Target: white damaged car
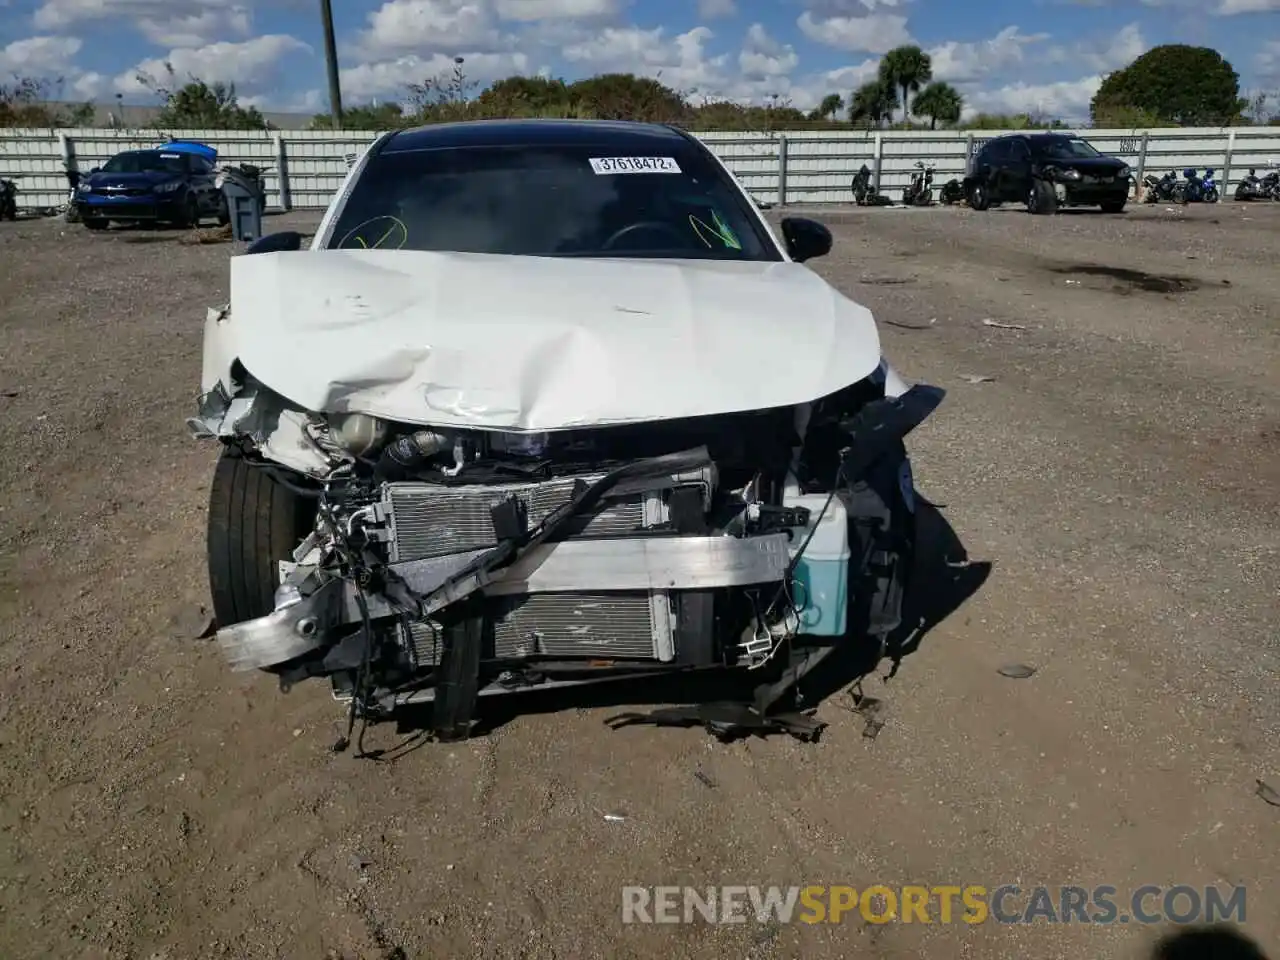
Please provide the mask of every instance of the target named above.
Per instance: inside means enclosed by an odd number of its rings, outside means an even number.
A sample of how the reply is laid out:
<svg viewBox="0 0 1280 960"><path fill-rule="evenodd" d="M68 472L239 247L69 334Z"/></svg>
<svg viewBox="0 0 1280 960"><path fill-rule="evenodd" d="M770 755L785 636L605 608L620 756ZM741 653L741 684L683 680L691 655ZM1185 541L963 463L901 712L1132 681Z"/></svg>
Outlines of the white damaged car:
<svg viewBox="0 0 1280 960"><path fill-rule="evenodd" d="M489 120L386 133L354 164L306 251L299 233L269 234L231 262L231 304L210 314L205 330L202 391L192 433L222 444L209 498L208 563L218 642L234 668L270 671L285 689L306 678L327 678L355 722L428 701L439 739L466 737L480 697L702 669L731 670L753 679L741 700L650 714L656 722L704 723L720 735L776 729L814 739L822 725L792 708L795 683L835 648L880 643L898 624L914 541L915 492L903 438L942 402L941 389L905 385L883 358L873 317L802 264L831 250L831 233L811 219L783 218L778 238L734 176L695 137L669 126L617 122Z"/></svg>

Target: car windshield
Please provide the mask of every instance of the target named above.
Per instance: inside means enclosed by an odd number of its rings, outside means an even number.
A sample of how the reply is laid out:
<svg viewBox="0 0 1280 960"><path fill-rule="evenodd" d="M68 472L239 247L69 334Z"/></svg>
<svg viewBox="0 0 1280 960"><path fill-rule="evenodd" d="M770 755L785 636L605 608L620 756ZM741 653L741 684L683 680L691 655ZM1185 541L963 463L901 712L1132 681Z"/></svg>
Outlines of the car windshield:
<svg viewBox="0 0 1280 960"><path fill-rule="evenodd" d="M334 248L380 248L564 257L654 257L774 261L782 258L731 181L694 147L682 143L654 151L665 156L638 157L605 145L464 147L375 154L360 174L327 245Z"/></svg>
<svg viewBox="0 0 1280 960"><path fill-rule="evenodd" d="M1084 139L1076 137L1055 136L1044 138L1041 142L1041 151L1047 158L1068 160L1073 159L1086 159L1099 157L1103 155Z"/></svg>
<svg viewBox="0 0 1280 960"><path fill-rule="evenodd" d="M111 158L103 167L103 172L124 174L129 173L162 172L178 174L185 171L182 154L157 151L131 151L119 154Z"/></svg>

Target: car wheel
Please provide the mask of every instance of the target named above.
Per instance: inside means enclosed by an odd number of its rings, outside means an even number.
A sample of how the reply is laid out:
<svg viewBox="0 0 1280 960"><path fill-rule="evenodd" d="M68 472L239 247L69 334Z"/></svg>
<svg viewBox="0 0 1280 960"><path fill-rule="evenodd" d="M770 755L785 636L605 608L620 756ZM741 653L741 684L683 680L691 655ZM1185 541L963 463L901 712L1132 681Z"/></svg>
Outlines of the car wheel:
<svg viewBox="0 0 1280 960"><path fill-rule="evenodd" d="M200 218L200 213L198 204L194 196L188 196L184 201L182 205L182 212L179 219L176 221L176 225L183 228L195 228L199 226Z"/></svg>
<svg viewBox="0 0 1280 960"><path fill-rule="evenodd" d="M315 519L315 503L288 488L264 468L250 465L238 450L227 447L218 459L210 491L207 533L208 573L215 621L222 626L270 614L274 609L274 596L278 583L278 563L289 559Z"/></svg>
<svg viewBox="0 0 1280 960"><path fill-rule="evenodd" d="M987 187L984 183L979 182L975 182L970 185L968 200L969 205L973 210L984 211L988 209L990 205L990 199Z"/></svg>
<svg viewBox="0 0 1280 960"><path fill-rule="evenodd" d="M1042 180L1037 180L1032 183L1026 202L1028 212L1034 215L1053 215L1057 209L1057 198L1050 183Z"/></svg>
<svg viewBox="0 0 1280 960"><path fill-rule="evenodd" d="M1100 205L1103 212L1111 214L1123 212L1126 204L1126 200L1104 202Z"/></svg>
<svg viewBox="0 0 1280 960"><path fill-rule="evenodd" d="M110 221L100 218L85 218L83 221L85 228L92 231L101 231L107 229Z"/></svg>

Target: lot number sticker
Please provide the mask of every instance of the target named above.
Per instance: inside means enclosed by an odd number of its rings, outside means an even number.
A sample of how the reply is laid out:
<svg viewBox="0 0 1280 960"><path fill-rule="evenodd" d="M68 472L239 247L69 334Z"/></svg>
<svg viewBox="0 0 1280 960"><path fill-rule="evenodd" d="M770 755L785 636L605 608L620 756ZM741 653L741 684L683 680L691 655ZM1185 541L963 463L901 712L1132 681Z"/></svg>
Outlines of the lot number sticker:
<svg viewBox="0 0 1280 960"><path fill-rule="evenodd" d="M682 173L674 157L611 157L609 158L591 158L590 163L595 175L657 173Z"/></svg>

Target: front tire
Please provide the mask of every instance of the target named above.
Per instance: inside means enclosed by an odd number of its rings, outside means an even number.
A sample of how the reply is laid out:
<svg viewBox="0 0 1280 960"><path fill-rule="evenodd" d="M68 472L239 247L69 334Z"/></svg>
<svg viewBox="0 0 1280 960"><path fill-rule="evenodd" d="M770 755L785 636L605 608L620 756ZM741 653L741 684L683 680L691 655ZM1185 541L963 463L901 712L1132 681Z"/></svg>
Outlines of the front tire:
<svg viewBox="0 0 1280 960"><path fill-rule="evenodd" d="M1057 210L1057 198L1050 183L1042 180L1038 180L1033 182L1028 194L1026 203L1028 212L1034 215L1042 215L1049 216L1055 214Z"/></svg>
<svg viewBox="0 0 1280 960"><path fill-rule="evenodd" d="M216 624L223 626L270 614L274 609L274 594L279 582L278 563L289 559L314 520L315 503L289 489L264 468L250 465L236 448L225 447L218 459L210 490L207 533L207 553L209 582Z"/></svg>
<svg viewBox="0 0 1280 960"><path fill-rule="evenodd" d="M968 204L971 208L978 211L986 211L990 205L990 198L987 186L983 183L976 181L969 186Z"/></svg>
<svg viewBox="0 0 1280 960"><path fill-rule="evenodd" d="M194 197L189 196L183 201L181 214L175 223L178 227L192 229L199 227L200 213L198 203Z"/></svg>

